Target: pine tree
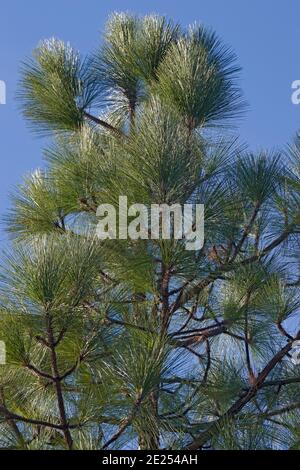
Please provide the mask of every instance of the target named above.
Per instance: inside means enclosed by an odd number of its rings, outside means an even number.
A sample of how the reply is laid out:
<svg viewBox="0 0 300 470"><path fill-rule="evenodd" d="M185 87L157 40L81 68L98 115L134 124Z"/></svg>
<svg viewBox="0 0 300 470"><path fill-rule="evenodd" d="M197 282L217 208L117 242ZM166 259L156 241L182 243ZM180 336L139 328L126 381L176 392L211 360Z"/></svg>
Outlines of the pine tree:
<svg viewBox="0 0 300 470"><path fill-rule="evenodd" d="M300 340L298 279L300 212L300 137L285 151L250 153L235 137L230 128L245 109L235 55L208 29L196 25L185 31L178 25L158 16L137 17L116 13L109 19L100 49L85 59L69 45L55 39L42 42L23 66L18 96L24 113L34 131L51 139L45 151L46 167L26 177L13 196L12 207L6 222L14 243L2 262L0 283L1 293L0 339L6 343L7 364L0 366L0 448L5 449L242 449L300 449L299 367L292 359L296 340ZM205 205L205 243L200 251L187 251L183 240L101 240L95 235L97 206L104 203L117 205L119 197L127 195L129 203L155 204L200 203Z"/></svg>

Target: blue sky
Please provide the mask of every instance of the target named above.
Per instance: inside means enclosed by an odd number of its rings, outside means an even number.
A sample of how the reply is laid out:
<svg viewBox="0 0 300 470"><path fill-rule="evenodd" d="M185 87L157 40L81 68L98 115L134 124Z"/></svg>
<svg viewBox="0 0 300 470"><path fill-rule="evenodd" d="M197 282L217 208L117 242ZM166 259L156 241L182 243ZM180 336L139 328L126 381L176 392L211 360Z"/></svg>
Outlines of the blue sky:
<svg viewBox="0 0 300 470"><path fill-rule="evenodd" d="M128 0L123 1L111 0L107 1L95 0L55 0L38 2L37 0L11 0L0 4L0 80L5 80L7 87L7 105L0 105L0 218L4 214L9 205L8 195L16 184L21 181L22 175L42 165L42 152L45 142L31 134L18 111L14 96L16 91L20 62L29 55L40 39L54 36L70 42L84 53L94 50L99 43L106 18L113 11L129 11L140 14L157 12L172 18L184 26L197 21L213 27L225 42L233 47L243 68L241 84L250 108L239 128L241 139L249 144L252 149L282 147L291 140L300 126L300 106L293 105L291 101L291 85L294 80L300 80L300 37L299 30L300 4L299 0L289 0L289 2L265 0L175 0L150 0L146 1ZM0 241L6 238L0 230Z"/></svg>

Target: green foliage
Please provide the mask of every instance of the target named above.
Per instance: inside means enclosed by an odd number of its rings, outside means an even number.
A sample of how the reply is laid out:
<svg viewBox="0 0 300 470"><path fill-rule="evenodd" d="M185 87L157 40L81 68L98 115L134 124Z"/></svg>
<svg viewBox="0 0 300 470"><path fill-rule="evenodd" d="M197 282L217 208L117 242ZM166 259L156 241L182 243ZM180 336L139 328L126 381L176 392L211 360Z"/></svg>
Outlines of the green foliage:
<svg viewBox="0 0 300 470"><path fill-rule="evenodd" d="M240 92L234 81L239 69L234 63L235 58L231 51L223 46L214 34L201 26L190 29L189 34L181 38L171 46L165 59L161 64L158 70L158 93L169 106L174 108L185 120L190 129L217 122L224 119L235 117L236 113L241 110L242 101Z"/></svg>
<svg viewBox="0 0 300 470"><path fill-rule="evenodd" d="M81 61L79 54L71 48L71 46L55 39L51 39L41 43L34 53L34 58L23 65L20 91L18 95L21 102L25 117L29 119L39 134L51 131L70 131L78 129L83 123L83 112L93 104L99 93L98 87L88 74L87 64Z"/></svg>
<svg viewBox="0 0 300 470"><path fill-rule="evenodd" d="M0 340L6 344L6 365L0 365L0 448L29 450L96 449L299 449L299 396L300 368L291 361L294 341L299 339L299 270L300 138L284 153L250 152L223 129L226 122L240 115L244 106L238 82L239 71L234 54L211 31L196 25L185 32L177 24L155 15L143 18L116 12L108 21L101 46L91 57L83 58L68 45L54 39L42 43L23 67L19 95L24 115L37 132L54 137L45 151L46 169L27 176L15 192L5 226L14 240L11 249L3 258L0 274ZM199 252L187 251L182 240L99 240L95 235L97 206L102 203L118 204L120 196L128 196L128 203L159 204L200 203L205 205L205 244Z"/></svg>

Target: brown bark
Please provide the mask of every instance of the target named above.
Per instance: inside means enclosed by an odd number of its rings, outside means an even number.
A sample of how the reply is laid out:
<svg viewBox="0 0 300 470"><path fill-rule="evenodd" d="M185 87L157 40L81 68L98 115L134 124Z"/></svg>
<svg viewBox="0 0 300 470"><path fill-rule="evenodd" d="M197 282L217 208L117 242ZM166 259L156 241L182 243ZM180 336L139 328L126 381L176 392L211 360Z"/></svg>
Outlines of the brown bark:
<svg viewBox="0 0 300 470"><path fill-rule="evenodd" d="M61 383L60 375L58 366L54 335L52 325L52 318L50 313L46 311L46 325L47 339L49 346L50 351L51 367L53 377L54 381L54 385L56 392L58 406L60 417L61 425L64 436L68 449L71 450L73 446L73 442L69 427L69 424L67 418L64 400Z"/></svg>

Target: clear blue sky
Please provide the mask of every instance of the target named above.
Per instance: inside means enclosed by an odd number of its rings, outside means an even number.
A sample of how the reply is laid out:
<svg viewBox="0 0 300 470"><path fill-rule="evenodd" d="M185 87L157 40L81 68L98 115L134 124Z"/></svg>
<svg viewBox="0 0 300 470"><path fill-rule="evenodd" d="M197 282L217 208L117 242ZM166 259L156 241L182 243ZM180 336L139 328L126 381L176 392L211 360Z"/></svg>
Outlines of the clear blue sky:
<svg viewBox="0 0 300 470"><path fill-rule="evenodd" d="M100 34L109 12L126 10L140 14L157 12L173 18L184 26L196 21L201 22L214 28L227 44L231 45L238 55L240 65L243 67L242 84L250 109L240 128L240 137L254 149L263 147L273 148L282 146L289 142L300 127L300 105L296 106L291 103L291 83L300 78L300 30L299 26L300 12L300 0L279 1L265 0L150 0L146 1L136 0L110 1L92 0L53 0L49 1L25 0L9 0L0 4L0 79L7 83L7 104L0 106L0 154L1 160L0 183L0 218L8 206L8 194L17 183L21 181L22 175L37 167L42 165L42 150L45 142L34 137L27 128L18 111L14 98L18 77L19 62L29 55L40 39L54 36L69 41L84 53L94 49L100 41ZM4 237L3 232L0 232L0 242Z"/></svg>

